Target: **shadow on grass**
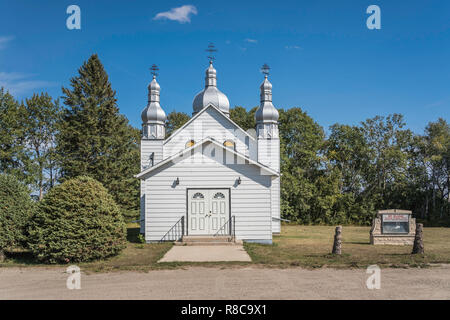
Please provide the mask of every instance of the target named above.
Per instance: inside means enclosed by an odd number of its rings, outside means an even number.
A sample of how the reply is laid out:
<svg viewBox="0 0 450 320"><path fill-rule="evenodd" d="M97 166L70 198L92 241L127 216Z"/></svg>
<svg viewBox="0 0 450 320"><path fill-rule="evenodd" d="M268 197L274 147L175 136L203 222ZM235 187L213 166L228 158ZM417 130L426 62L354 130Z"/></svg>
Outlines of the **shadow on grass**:
<svg viewBox="0 0 450 320"><path fill-rule="evenodd" d="M128 228L127 231L127 241L133 243L137 243L141 244L141 241L139 240L140 228L138 227L134 228Z"/></svg>
<svg viewBox="0 0 450 320"><path fill-rule="evenodd" d="M40 263L36 260L31 252L27 251L18 251L14 252L5 252L5 254L7 259L6 263L11 262L15 264L30 265L38 265L42 264Z"/></svg>
<svg viewBox="0 0 450 320"><path fill-rule="evenodd" d="M364 242L352 241L354 242L350 241L346 241L346 242L343 243L346 244L350 244L365 245L370 245L370 242Z"/></svg>
<svg viewBox="0 0 450 320"><path fill-rule="evenodd" d="M382 255L389 256L407 256L412 257L414 256L410 254L412 253L385 253Z"/></svg>

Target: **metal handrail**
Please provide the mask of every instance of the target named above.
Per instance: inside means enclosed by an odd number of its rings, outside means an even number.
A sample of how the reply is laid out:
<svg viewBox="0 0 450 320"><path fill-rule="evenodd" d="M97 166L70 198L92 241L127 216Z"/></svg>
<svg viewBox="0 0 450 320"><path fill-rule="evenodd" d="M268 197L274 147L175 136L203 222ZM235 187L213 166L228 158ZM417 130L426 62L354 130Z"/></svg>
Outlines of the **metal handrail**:
<svg viewBox="0 0 450 320"><path fill-rule="evenodd" d="M181 239L183 237L184 233L184 225L185 227L184 220L184 216L182 216L166 233L159 241L159 242L170 241L177 241Z"/></svg>
<svg viewBox="0 0 450 320"><path fill-rule="evenodd" d="M272 219L278 220L286 222L291 222L291 220L280 218L276 217L272 217Z"/></svg>
<svg viewBox="0 0 450 320"><path fill-rule="evenodd" d="M235 238L235 217L234 215L229 219L227 220L217 232L213 235L214 237L219 235L231 235L234 240ZM229 226L229 232L226 231L226 227Z"/></svg>

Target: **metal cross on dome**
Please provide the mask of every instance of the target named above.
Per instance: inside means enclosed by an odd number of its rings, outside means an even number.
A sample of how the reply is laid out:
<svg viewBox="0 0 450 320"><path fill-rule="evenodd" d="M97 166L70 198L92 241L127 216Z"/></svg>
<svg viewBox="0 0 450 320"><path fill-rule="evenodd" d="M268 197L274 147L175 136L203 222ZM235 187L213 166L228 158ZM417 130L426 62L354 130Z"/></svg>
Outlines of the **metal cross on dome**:
<svg viewBox="0 0 450 320"><path fill-rule="evenodd" d="M261 72L267 77L269 74L270 67L265 63L261 68Z"/></svg>
<svg viewBox="0 0 450 320"><path fill-rule="evenodd" d="M215 47L213 43L210 43L208 46L208 47L205 51L209 52L208 58L209 58L211 64L215 59L214 54L214 52L218 51Z"/></svg>
<svg viewBox="0 0 450 320"><path fill-rule="evenodd" d="M153 64L150 69L151 70L151 74L155 77L159 75L158 74L159 69L157 65L155 64Z"/></svg>

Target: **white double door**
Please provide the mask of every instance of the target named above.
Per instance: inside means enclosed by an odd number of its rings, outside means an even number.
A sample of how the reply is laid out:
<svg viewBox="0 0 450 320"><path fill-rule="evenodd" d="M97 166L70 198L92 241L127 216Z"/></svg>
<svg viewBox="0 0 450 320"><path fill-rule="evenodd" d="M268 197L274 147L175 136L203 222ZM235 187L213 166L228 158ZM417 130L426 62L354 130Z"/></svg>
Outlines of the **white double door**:
<svg viewBox="0 0 450 320"><path fill-rule="evenodd" d="M229 220L229 189L188 189L188 235L213 235Z"/></svg>

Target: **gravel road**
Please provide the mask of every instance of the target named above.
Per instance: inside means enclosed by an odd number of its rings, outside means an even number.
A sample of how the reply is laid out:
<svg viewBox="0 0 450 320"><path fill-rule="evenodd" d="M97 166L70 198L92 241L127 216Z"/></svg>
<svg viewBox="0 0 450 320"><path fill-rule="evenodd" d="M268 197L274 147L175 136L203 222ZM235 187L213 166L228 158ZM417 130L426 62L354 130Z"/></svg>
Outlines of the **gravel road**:
<svg viewBox="0 0 450 320"><path fill-rule="evenodd" d="M185 269L151 271L147 273L135 272L94 273L88 274L81 273L81 290L70 290L65 286L68 275L64 269L46 268L0 268L0 299L450 299L450 265L423 269L381 269L381 290L368 290L365 283L369 276L364 269L339 270L329 269L307 270L298 268L282 269L242 268L215 268L193 267Z"/></svg>

